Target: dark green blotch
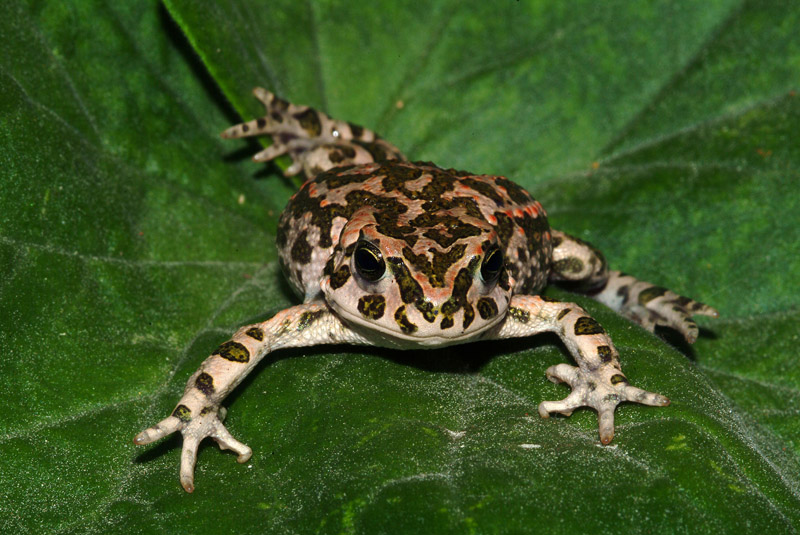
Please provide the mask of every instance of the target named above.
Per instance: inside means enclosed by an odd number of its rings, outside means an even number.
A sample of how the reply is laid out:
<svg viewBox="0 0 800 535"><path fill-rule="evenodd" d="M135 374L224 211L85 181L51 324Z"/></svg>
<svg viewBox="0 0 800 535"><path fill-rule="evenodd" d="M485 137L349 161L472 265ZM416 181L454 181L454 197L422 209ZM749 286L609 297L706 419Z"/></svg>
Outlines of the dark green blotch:
<svg viewBox="0 0 800 535"><path fill-rule="evenodd" d="M419 310L424 319L430 323L434 322L438 314L438 312L434 306L430 301L423 299L415 303L415 307Z"/></svg>
<svg viewBox="0 0 800 535"><path fill-rule="evenodd" d="M351 159L355 157L355 151L352 147L348 146L334 146L337 147L330 152L329 157L331 162L336 164L341 163L347 159Z"/></svg>
<svg viewBox="0 0 800 535"><path fill-rule="evenodd" d="M462 326L465 329L472 323L475 317L475 313L472 305L468 304L464 304L464 314Z"/></svg>
<svg viewBox="0 0 800 535"><path fill-rule="evenodd" d="M288 237L287 236L287 229L285 225L279 224L276 235L276 243L280 249L286 245Z"/></svg>
<svg viewBox="0 0 800 535"><path fill-rule="evenodd" d="M366 142L354 139L353 142L361 146L369 152L372 157L374 162L382 162L387 160L387 153L381 145L371 142Z"/></svg>
<svg viewBox="0 0 800 535"><path fill-rule="evenodd" d="M330 256L323 269L323 275L330 276L333 274L334 258L333 256ZM338 245L335 251L339 250Z"/></svg>
<svg viewBox="0 0 800 535"><path fill-rule="evenodd" d="M463 178L461 182L470 188L480 193L484 196L494 201L496 205L501 207L505 205L505 201L493 185L475 178Z"/></svg>
<svg viewBox="0 0 800 535"><path fill-rule="evenodd" d="M220 345L213 354L218 355L227 360L244 363L249 361L250 355L246 347L240 343L230 340Z"/></svg>
<svg viewBox="0 0 800 535"><path fill-rule="evenodd" d="M318 137L321 133L321 124L317 112L310 108L304 111L294 114L294 118L297 119L301 127L308 133L310 138Z"/></svg>
<svg viewBox="0 0 800 535"><path fill-rule="evenodd" d="M284 111L288 109L289 105L288 101L274 95L270 102L270 106L272 110L279 111Z"/></svg>
<svg viewBox="0 0 800 535"><path fill-rule="evenodd" d="M610 381L612 385L616 385L622 383L626 383L628 382L626 378L623 375L619 374L614 374L610 379Z"/></svg>
<svg viewBox="0 0 800 535"><path fill-rule="evenodd" d="M403 333L407 334L411 334L417 331L418 327L409 320L407 316L405 306L401 306L395 313L394 316L397 323L400 327Z"/></svg>
<svg viewBox="0 0 800 535"><path fill-rule="evenodd" d="M365 182L371 178L371 176L367 174L353 173L347 173L343 172L334 175L330 174L326 174L326 178L325 183L330 190L336 189L349 184ZM342 160L336 161L333 156L337 151L331 154L331 160L335 163L339 163L344 160L343 154L339 154L342 156ZM351 157L355 156L354 150Z"/></svg>
<svg viewBox="0 0 800 535"><path fill-rule="evenodd" d="M584 316L577 319L573 332L577 335L587 335L604 334L605 332L601 325L594 319L588 316Z"/></svg>
<svg viewBox="0 0 800 535"><path fill-rule="evenodd" d="M600 264L601 267L595 270L596 273L607 271L608 265L607 261L605 257L601 251L590 244L587 244ZM591 265L596 265L593 261Z"/></svg>
<svg viewBox="0 0 800 535"><path fill-rule="evenodd" d="M522 247L517 247L518 262L522 264L526 264L528 263L528 259L530 255L528 250Z"/></svg>
<svg viewBox="0 0 800 535"><path fill-rule="evenodd" d="M383 168L385 175L381 184L387 192L400 191L409 197L410 193L405 189L405 182L414 181L420 178L424 171L418 167L406 165L396 165L390 166L388 165Z"/></svg>
<svg viewBox="0 0 800 535"><path fill-rule="evenodd" d="M404 247L403 251L403 255L408 262L418 271L424 273L428 279L432 287L443 287L445 282L445 275L452 265L462 258L466 249L466 244L458 244L444 252L432 248L433 260L429 261L427 255L423 254L416 255L410 247Z"/></svg>
<svg viewBox="0 0 800 535"><path fill-rule="evenodd" d="M598 356L602 362L607 363L612 361L613 357L613 352L610 346L605 345L597 346L597 352Z"/></svg>
<svg viewBox="0 0 800 535"><path fill-rule="evenodd" d="M540 296L540 299L545 302L553 303L557 303L560 302L559 300L545 296Z"/></svg>
<svg viewBox="0 0 800 535"><path fill-rule="evenodd" d="M478 311L482 319L487 320L492 318L496 316L498 312L498 309L494 299L487 297L482 297L477 303Z"/></svg>
<svg viewBox="0 0 800 535"><path fill-rule="evenodd" d="M479 235L482 231L473 225L463 224L459 227L457 227L453 230L446 232L440 228L429 228L422 234L426 237L434 241L443 248L448 248L461 239L466 237Z"/></svg>
<svg viewBox="0 0 800 535"><path fill-rule="evenodd" d="M643 290L639 295L638 300L639 304L644 305L650 301L665 294L667 292L666 288L655 286Z"/></svg>
<svg viewBox="0 0 800 535"><path fill-rule="evenodd" d="M364 128L356 124L355 124L348 122L348 126L349 126L353 136L353 138L357 139L361 137L362 136L364 132Z"/></svg>
<svg viewBox="0 0 800 535"><path fill-rule="evenodd" d="M304 330L310 326L315 322L321 317L323 316L324 312L323 310L317 310L315 311L307 311L301 314L297 324L296 330L299 332Z"/></svg>
<svg viewBox="0 0 800 535"><path fill-rule="evenodd" d="M408 268L400 257L390 257L385 260L390 267L397 283L403 303L415 303L423 300L423 291L420 285L412 276Z"/></svg>
<svg viewBox="0 0 800 535"><path fill-rule="evenodd" d="M508 291L510 290L510 281L508 273L508 269L505 268L501 270L500 277L498 280L498 284L503 290Z"/></svg>
<svg viewBox="0 0 800 535"><path fill-rule="evenodd" d="M495 180L496 185L504 187L512 201L520 205L526 205L532 203L533 199L527 191L520 186L506 178L500 177Z"/></svg>
<svg viewBox="0 0 800 535"><path fill-rule="evenodd" d="M509 307L508 314L514 319L520 323L525 324L529 323L530 317L530 313L526 310L515 307Z"/></svg>
<svg viewBox="0 0 800 535"><path fill-rule="evenodd" d="M454 316L460 308L465 308L465 322L467 313L475 314L467 300L467 294L473 282L473 274L477 266L480 262L480 257L475 256L466 268L461 268L455 278L451 296L441 307L441 311L443 318L440 324L440 329L447 329L454 325Z"/></svg>
<svg viewBox="0 0 800 535"><path fill-rule="evenodd" d="M276 338L281 336L286 333L289 329L291 325L291 320L289 319L285 319L274 333L274 335Z"/></svg>
<svg viewBox="0 0 800 535"><path fill-rule="evenodd" d="M176 407L171 416L177 417L181 421L185 423L191 421L191 412L189 408L181 404Z"/></svg>
<svg viewBox="0 0 800 535"><path fill-rule="evenodd" d="M460 208L464 210L468 216L478 219L484 219L481 210L477 202L472 197L457 197L449 199L441 195L448 189L452 189L451 184L444 184L437 188L433 188L430 190L423 189L423 194L430 196L422 206L423 211L432 213L454 211Z"/></svg>
<svg viewBox="0 0 800 535"><path fill-rule="evenodd" d="M254 327L249 329L244 333L248 336L259 341L263 341L264 335L263 330L257 327Z"/></svg>
<svg viewBox="0 0 800 535"><path fill-rule="evenodd" d="M623 299L623 303L627 302L629 298L629 291L630 289L628 285L624 285L620 287L619 287L616 292L617 296L622 297Z"/></svg>
<svg viewBox="0 0 800 535"><path fill-rule="evenodd" d="M214 393L215 389L214 390L213 378L208 374L204 372L200 374L197 378L195 382L195 387L207 396L209 396Z"/></svg>
<svg viewBox="0 0 800 535"><path fill-rule="evenodd" d="M584 270L584 263L579 259L575 257L568 257L559 260L553 263L553 270L558 273L567 274L574 274L579 273Z"/></svg>
<svg viewBox="0 0 800 535"><path fill-rule="evenodd" d="M203 416L210 413L214 411L216 409L212 406L207 406L200 410L200 415Z"/></svg>
<svg viewBox="0 0 800 535"><path fill-rule="evenodd" d="M513 219L504 213L502 212L495 212L494 215L497 220L495 227L498 237L498 238L502 244L501 248L505 249L510 241L513 232L514 224Z"/></svg>
<svg viewBox="0 0 800 535"><path fill-rule="evenodd" d="M349 280L351 273L348 265L343 265L332 274L330 278L330 284L332 289L337 289L341 287Z"/></svg>
<svg viewBox="0 0 800 535"><path fill-rule="evenodd" d="M305 229L297 236L291 249L291 258L295 263L302 264L308 264L311 260L312 248L307 240L307 229Z"/></svg>
<svg viewBox="0 0 800 535"><path fill-rule="evenodd" d="M453 168L449 168L445 170L452 175L458 177L463 177L474 176L475 174L471 172L463 170ZM435 165L431 162L419 162L430 166Z"/></svg>
<svg viewBox="0 0 800 535"><path fill-rule="evenodd" d="M384 315L385 309L385 299L382 295L375 294L371 295L367 295L360 298L357 307L359 311L364 317L375 320L379 319Z"/></svg>
<svg viewBox="0 0 800 535"><path fill-rule="evenodd" d="M562 320L565 316L571 312L571 309L569 308L565 308L558 314L556 319L558 321Z"/></svg>

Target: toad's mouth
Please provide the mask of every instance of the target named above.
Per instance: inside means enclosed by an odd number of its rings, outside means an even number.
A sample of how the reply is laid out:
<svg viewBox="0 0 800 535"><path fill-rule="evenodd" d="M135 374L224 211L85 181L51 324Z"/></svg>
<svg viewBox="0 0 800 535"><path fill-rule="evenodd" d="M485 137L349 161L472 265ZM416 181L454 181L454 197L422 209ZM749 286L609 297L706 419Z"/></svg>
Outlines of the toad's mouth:
<svg viewBox="0 0 800 535"><path fill-rule="evenodd" d="M476 328L459 331L455 328L444 330L440 334L427 332L423 333L416 332L411 334L405 333L399 329L390 328L380 323L370 321L359 315L339 306L334 302L328 302L328 305L341 321L350 328L366 338L373 344L379 346L403 349L434 346L441 347L469 342L482 337L490 330L498 326L505 318L505 313L498 314L495 318Z"/></svg>

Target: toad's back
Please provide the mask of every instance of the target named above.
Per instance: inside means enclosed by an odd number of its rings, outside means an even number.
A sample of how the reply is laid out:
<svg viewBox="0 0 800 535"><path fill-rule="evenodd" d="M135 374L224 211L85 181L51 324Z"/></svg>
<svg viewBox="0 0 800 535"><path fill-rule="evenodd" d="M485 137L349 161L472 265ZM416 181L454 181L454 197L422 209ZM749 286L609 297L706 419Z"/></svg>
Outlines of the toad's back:
<svg viewBox="0 0 800 535"><path fill-rule="evenodd" d="M506 178L472 174L452 169L442 169L429 162L389 161L337 168L321 173L305 183L290 201L281 218L277 238L282 265L293 286L310 300L319 294L320 282L337 249L343 249L343 232L348 222L357 218L373 222L380 238L399 242L399 254L412 277L420 284L425 295L452 294L456 273L450 272L469 251L487 249L494 234L504 254L506 273L501 274L499 283L518 293L536 293L546 284L552 250L550 229L543 208L528 192Z"/></svg>

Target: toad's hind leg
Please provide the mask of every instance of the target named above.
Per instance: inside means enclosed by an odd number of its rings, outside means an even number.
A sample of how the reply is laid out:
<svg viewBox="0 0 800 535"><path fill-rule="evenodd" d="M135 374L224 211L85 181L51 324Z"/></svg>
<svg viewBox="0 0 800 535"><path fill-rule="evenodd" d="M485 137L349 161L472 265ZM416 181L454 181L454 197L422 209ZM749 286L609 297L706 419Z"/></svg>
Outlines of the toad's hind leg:
<svg viewBox="0 0 800 535"><path fill-rule="evenodd" d="M405 156L393 145L377 136L373 131L348 122L332 119L325 114L310 107L292 104L259 87L252 92L266 107L266 116L230 127L221 134L223 138L236 138L265 135L272 136L273 144L253 156L254 161L265 162L288 153L294 162L285 171L286 176L292 176L304 171L306 178L311 178L334 167L388 160L406 160Z"/></svg>
<svg viewBox="0 0 800 535"><path fill-rule="evenodd" d="M698 315L718 317L718 312L712 307L618 271L609 271L606 261L602 254L588 243L559 231L553 230L553 261L550 280L565 286L569 289L584 293L651 331L658 325L674 329L681 333L689 343L693 343L698 337L698 327L691 316Z"/></svg>

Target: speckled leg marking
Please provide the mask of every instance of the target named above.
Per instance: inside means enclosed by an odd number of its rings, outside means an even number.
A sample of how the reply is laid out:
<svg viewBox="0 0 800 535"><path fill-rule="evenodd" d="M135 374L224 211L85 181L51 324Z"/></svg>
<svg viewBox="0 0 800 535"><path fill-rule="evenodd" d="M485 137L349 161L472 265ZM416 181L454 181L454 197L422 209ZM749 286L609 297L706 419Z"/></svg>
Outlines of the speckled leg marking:
<svg viewBox="0 0 800 535"><path fill-rule="evenodd" d="M719 316L718 312L712 307L617 271L609 271L603 255L589 244L559 231L553 230L553 265L550 280L556 282L567 283L571 289L586 293L591 297L653 332L657 325L671 328L679 331L690 344L697 340L698 333L697 325L692 319L692 315Z"/></svg>
<svg viewBox="0 0 800 535"><path fill-rule="evenodd" d="M551 413L559 413L569 416L574 409L584 406L593 407L598 412L599 434L602 444L608 444L614 437L614 411L621 401L630 401L653 406L667 406L670 402L668 398L630 385L620 368L619 355L610 338L601 326L580 307L572 303L556 302L536 296L513 296L505 323L490 337L498 339L527 336L543 332L556 332L574 358L578 366L563 364L552 366L546 370L546 377L554 383L565 382L572 388L572 392L562 401L541 401L538 411L541 417L548 418Z"/></svg>
<svg viewBox="0 0 800 535"><path fill-rule="evenodd" d="M294 161L285 172L285 176L292 176L304 171L306 178L311 178L322 172L335 167L354 164L362 164L388 160L406 160L402 152L390 143L382 139L370 130L346 121L336 120L315 109L290 103L259 87L252 92L266 107L266 116L230 127L221 134L223 138L237 138L270 134L274 143L252 157L254 161L265 162L288 153Z"/></svg>
<svg viewBox="0 0 800 535"><path fill-rule="evenodd" d="M222 401L266 354L279 348L308 346L337 343L365 344L364 338L346 328L336 316L332 314L325 304L317 302L296 306L282 311L268 321L243 327L236 332L230 340L221 344L213 354L205 360L188 381L183 395L171 415L155 425L139 433L134 439L136 445L148 444L177 431L181 432L184 438L181 457L180 478L181 484L187 492L194 492L194 470L198 445L206 436L215 439L222 449L229 449L238 454L237 462L244 463L250 458L252 451L249 447L233 438L222 423L226 410L220 406Z"/></svg>

